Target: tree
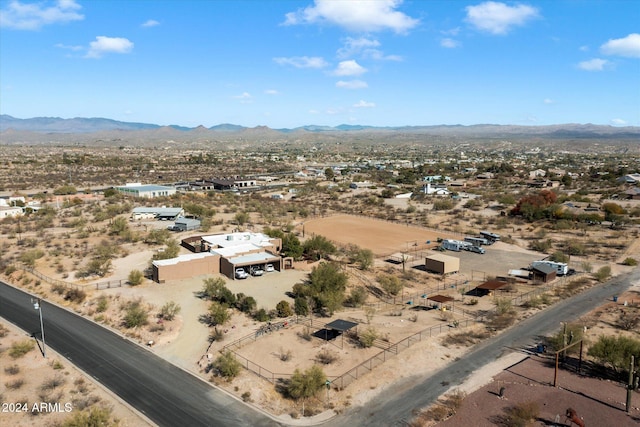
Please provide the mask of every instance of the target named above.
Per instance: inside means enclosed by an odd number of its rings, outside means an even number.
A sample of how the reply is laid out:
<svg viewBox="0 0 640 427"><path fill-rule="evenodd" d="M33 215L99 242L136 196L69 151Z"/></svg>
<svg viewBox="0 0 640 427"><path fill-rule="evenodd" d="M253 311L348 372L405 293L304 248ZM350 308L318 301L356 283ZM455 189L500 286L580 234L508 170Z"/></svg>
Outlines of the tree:
<svg viewBox="0 0 640 427"><path fill-rule="evenodd" d="M250 296L246 296L242 293L236 294L236 308L244 313L250 313L255 310L257 306L257 302L254 298Z"/></svg>
<svg viewBox="0 0 640 427"><path fill-rule="evenodd" d="M392 296L398 295L404 286L403 282L396 276L390 275L380 275L377 279L381 286L384 291L388 294Z"/></svg>
<svg viewBox="0 0 640 427"><path fill-rule="evenodd" d="M227 351L221 355L212 363L212 367L223 377L230 381L234 379L240 372L242 367L241 363L235 358L234 354L230 351Z"/></svg>
<svg viewBox="0 0 640 427"><path fill-rule="evenodd" d="M617 372L628 366L631 355L636 355L635 366L640 368L640 361L638 355L640 352L640 341L622 335L614 336L603 336L599 337L598 341L589 348L588 355L596 358L603 366L611 366Z"/></svg>
<svg viewBox="0 0 640 427"><path fill-rule="evenodd" d="M301 259L304 250L302 245L299 239L292 233L288 233L282 237L282 252L284 256L291 257L296 260Z"/></svg>
<svg viewBox="0 0 640 427"><path fill-rule="evenodd" d="M299 296L295 298L294 303L294 311L296 315L303 316L307 316L309 313L309 309L307 301L308 300L304 297Z"/></svg>
<svg viewBox="0 0 640 427"><path fill-rule="evenodd" d="M250 218L249 214L245 212L238 212L234 217L237 223L241 226L248 222L249 222Z"/></svg>
<svg viewBox="0 0 640 427"><path fill-rule="evenodd" d="M355 264L357 264L360 270L366 270L370 269L373 264L373 251L370 249L365 249L361 248L356 245L351 245L348 249L348 253L349 261Z"/></svg>
<svg viewBox="0 0 640 427"><path fill-rule="evenodd" d="M309 289L310 295L316 303L316 307L323 307L327 309L331 315L341 306L344 300L347 280L347 275L341 271L339 265L335 263L324 262L313 268L309 275Z"/></svg>
<svg viewBox="0 0 640 427"><path fill-rule="evenodd" d="M332 254L336 253L336 248L334 244L329 241L325 236L316 235L306 241L303 246L303 251L306 256L312 259L319 260Z"/></svg>
<svg viewBox="0 0 640 427"><path fill-rule="evenodd" d="M321 367L317 365L314 365L302 373L299 369L295 369L294 373L288 383L287 390L288 395L294 399L306 399L314 396L326 385L327 378Z"/></svg>
<svg viewBox="0 0 640 427"><path fill-rule="evenodd" d="M129 273L128 278L128 283L132 286L136 286L141 284L144 278L144 276L142 272L138 270L133 270Z"/></svg>
<svg viewBox="0 0 640 427"><path fill-rule="evenodd" d="M330 181L334 179L335 175L335 174L332 168L328 167L327 167L324 172L326 179Z"/></svg>
<svg viewBox="0 0 640 427"><path fill-rule="evenodd" d="M154 254L153 259L156 260L171 259L177 257L180 249L180 247L176 240L171 239L166 242L167 247L161 251Z"/></svg>
<svg viewBox="0 0 640 427"><path fill-rule="evenodd" d="M231 315L226 305L221 304L217 301L213 301L209 307L208 320L210 325L216 327L216 331L218 326L223 325L230 319Z"/></svg>
<svg viewBox="0 0 640 427"><path fill-rule="evenodd" d="M290 302L284 301L286 300L282 300L276 305L276 309L278 316L282 318L292 316L293 312L289 303Z"/></svg>
<svg viewBox="0 0 640 427"><path fill-rule="evenodd" d="M569 256L563 252L561 251L556 251L551 255L550 260L554 262L565 263L569 262Z"/></svg>

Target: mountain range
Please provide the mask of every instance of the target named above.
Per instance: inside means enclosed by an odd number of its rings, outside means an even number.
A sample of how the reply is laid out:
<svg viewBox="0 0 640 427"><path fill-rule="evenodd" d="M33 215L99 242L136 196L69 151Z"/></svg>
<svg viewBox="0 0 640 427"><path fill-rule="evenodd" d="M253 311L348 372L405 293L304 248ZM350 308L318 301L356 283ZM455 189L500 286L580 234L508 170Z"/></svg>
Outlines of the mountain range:
<svg viewBox="0 0 640 427"><path fill-rule="evenodd" d="M39 117L22 119L3 114L0 118L0 144L47 144L64 143L99 145L127 144L155 146L160 143L192 143L233 142L233 147L267 141L309 141L320 140L327 142L378 140L389 142L400 141L417 141L424 140L423 136L428 136L431 140L440 138L450 140L522 139L557 140L625 141L635 146L636 142L640 143L640 127L629 126L623 127L588 124L566 124L531 126L486 124L468 125L442 125L385 127L343 124L338 126L307 125L295 128L272 129L266 126L248 127L226 123L210 127L200 126L191 128L177 125L163 126L155 124L117 121L105 118L79 118Z"/></svg>

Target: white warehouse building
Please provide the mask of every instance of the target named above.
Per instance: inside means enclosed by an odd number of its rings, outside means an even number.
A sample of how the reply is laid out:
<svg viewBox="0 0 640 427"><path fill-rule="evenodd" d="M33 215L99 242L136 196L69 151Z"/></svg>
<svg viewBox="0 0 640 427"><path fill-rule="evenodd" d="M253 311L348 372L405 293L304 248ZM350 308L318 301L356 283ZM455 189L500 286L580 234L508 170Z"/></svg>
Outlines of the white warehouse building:
<svg viewBox="0 0 640 427"><path fill-rule="evenodd" d="M139 183L128 183L124 186L114 187L114 189L123 194L140 198L151 198L169 196L176 194L176 189L173 187L151 184L147 184L143 185Z"/></svg>

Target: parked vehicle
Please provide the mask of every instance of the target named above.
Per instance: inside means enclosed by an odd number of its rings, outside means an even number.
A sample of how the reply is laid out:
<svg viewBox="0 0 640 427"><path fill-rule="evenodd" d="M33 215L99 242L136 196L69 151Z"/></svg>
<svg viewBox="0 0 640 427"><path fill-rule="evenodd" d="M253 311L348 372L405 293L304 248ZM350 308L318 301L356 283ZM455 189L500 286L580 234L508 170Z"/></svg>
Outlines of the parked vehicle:
<svg viewBox="0 0 640 427"><path fill-rule="evenodd" d="M254 276L261 276L264 274L264 270L262 268L258 267L253 267L251 270L251 274Z"/></svg>
<svg viewBox="0 0 640 427"><path fill-rule="evenodd" d="M235 278L238 279L245 279L249 276L243 268L237 268L235 271Z"/></svg>
<svg viewBox="0 0 640 427"><path fill-rule="evenodd" d="M531 263L531 267L534 267L542 265L546 265L556 269L557 275L560 276L566 275L569 273L569 269L567 264L566 263L562 263L550 261L543 260L541 261L535 261Z"/></svg>
<svg viewBox="0 0 640 427"><path fill-rule="evenodd" d="M480 254L485 254L485 249L479 246L471 246L466 248L468 251Z"/></svg>
<svg viewBox="0 0 640 427"><path fill-rule="evenodd" d="M274 272L275 270L273 265L271 264L266 264L265 271L268 272Z"/></svg>

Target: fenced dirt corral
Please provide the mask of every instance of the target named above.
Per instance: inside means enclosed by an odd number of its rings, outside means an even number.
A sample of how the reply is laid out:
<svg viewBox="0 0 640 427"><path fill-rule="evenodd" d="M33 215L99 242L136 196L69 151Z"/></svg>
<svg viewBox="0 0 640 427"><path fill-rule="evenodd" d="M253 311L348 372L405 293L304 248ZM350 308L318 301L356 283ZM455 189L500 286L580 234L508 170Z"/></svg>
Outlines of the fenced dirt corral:
<svg viewBox="0 0 640 427"><path fill-rule="evenodd" d="M366 217L347 215L337 215L328 217L312 219L303 223L305 237L316 235L321 235L341 245L355 244L360 247L372 250L377 257L399 252L406 252L424 249L433 249L438 245L437 238L455 239L463 236L448 232L440 232L435 230Z"/></svg>

